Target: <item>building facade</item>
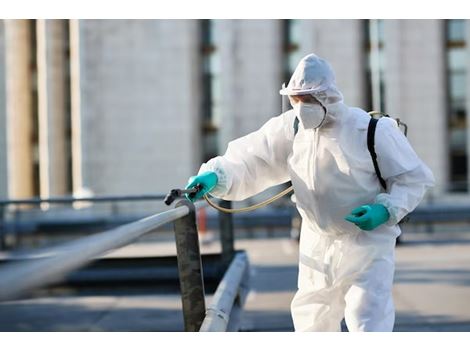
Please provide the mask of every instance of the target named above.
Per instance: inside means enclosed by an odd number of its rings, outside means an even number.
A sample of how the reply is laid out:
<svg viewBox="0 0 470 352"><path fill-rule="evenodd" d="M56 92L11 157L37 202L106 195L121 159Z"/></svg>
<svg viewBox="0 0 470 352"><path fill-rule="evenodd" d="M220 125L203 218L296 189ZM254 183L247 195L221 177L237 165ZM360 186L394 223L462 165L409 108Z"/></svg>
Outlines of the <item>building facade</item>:
<svg viewBox="0 0 470 352"><path fill-rule="evenodd" d="M437 184L434 195L466 198L468 191L469 128L467 123L470 100L469 55L470 21L466 20L0 20L0 198L21 198L39 196L166 193L169 189L184 186L189 176L197 172L200 163L225 151L228 142L257 129L271 117L278 115L282 108L279 92L282 82L286 83L300 58L312 51L327 59L336 71L338 88L343 92L346 104L367 110L380 109L405 121L409 127L408 138L418 154L434 172Z"/></svg>

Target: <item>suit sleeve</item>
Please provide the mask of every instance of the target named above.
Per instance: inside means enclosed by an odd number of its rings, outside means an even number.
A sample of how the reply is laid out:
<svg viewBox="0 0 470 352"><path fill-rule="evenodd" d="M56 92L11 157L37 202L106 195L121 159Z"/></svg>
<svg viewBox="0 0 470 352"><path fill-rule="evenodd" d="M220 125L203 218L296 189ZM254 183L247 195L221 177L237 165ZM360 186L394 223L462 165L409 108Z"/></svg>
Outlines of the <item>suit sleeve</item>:
<svg viewBox="0 0 470 352"><path fill-rule="evenodd" d="M414 210L423 198L427 190L435 185L434 177L431 171L419 158L411 146L408 140L399 129L396 122L392 119L386 118L379 119L376 132L375 143L378 164L387 185L387 193L382 193L377 196L375 202L384 205L388 210L391 215L387 225L395 225L404 217L409 213Z"/></svg>
<svg viewBox="0 0 470 352"><path fill-rule="evenodd" d="M201 166L199 172L212 171L218 175L218 184L210 193L211 195L228 200L243 200L259 193L272 186L284 183L290 180L287 164L288 156L292 150L293 136L293 117L285 113L266 122L259 130L230 142L224 155L213 158Z"/></svg>

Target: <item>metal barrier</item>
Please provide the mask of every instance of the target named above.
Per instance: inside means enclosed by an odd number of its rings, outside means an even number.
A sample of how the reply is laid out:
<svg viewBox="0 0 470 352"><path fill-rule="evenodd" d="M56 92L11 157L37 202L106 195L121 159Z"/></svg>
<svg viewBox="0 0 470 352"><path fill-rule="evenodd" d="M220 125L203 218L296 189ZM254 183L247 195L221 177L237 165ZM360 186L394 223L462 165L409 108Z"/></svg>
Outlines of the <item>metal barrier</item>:
<svg viewBox="0 0 470 352"><path fill-rule="evenodd" d="M17 205L26 204L30 205L51 204L58 204L82 202L94 202L92 203L101 202L126 201L141 201L145 200L149 201L154 200L163 200L166 196L161 194L157 194L151 195L147 194L145 195L138 195L116 196L104 196L82 197L79 198L67 196L61 197L41 198L39 197L23 199L0 199L0 207L4 206L13 205Z"/></svg>
<svg viewBox="0 0 470 352"><path fill-rule="evenodd" d="M191 211L184 217L180 218L174 222L174 227L177 251L179 276L184 317L185 331L190 331L194 332L199 330L205 315L205 296L201 258L199 246L194 206L190 201L182 200L176 204L177 209L181 207L191 209Z"/></svg>
<svg viewBox="0 0 470 352"><path fill-rule="evenodd" d="M202 267L195 213L197 209L208 205L204 202L192 203L186 200L180 200L174 209L150 216L135 222L57 246L36 251L32 254L34 258L22 263L7 264L0 269L0 301L20 298L33 289L63 280L66 274L87 264L106 252L122 247L133 242L143 235L167 223L174 222L178 267L184 319L185 331L198 331L206 317L205 298ZM239 277L238 271L242 261L244 269L248 267L248 257L237 255L234 260L232 221L229 214L224 214L221 220L222 261L228 263L232 262L214 297L214 301L224 301L223 308L219 309L230 315L231 305L241 306L241 300L236 301L233 292L239 292L242 284L246 289L246 280L234 279ZM207 316L211 316L215 308L207 310ZM32 204L44 202L44 200L31 200ZM220 324L215 324L215 328L220 331ZM71 201L82 201L85 199L74 199ZM248 275L247 271L243 275L244 279ZM119 197L106 197L115 200ZM24 203L24 199L17 203ZM239 312L235 308L234 313Z"/></svg>
<svg viewBox="0 0 470 352"><path fill-rule="evenodd" d="M219 285L213 298L211 306L207 309L207 313L200 330L202 332L210 332L235 331L239 330L240 320L240 312L241 308L244 304L246 296L248 292L249 264L247 257L245 253L237 253L230 266Z"/></svg>
<svg viewBox="0 0 470 352"><path fill-rule="evenodd" d="M162 194L146 194L142 195L109 196L82 197L78 198L69 196L45 198L38 197L21 199L0 199L0 249L6 248L5 241L6 214L9 206L31 205L35 205L39 206L45 204L72 204L86 202L98 203L127 201L131 202L142 201L146 201L163 200L166 196Z"/></svg>

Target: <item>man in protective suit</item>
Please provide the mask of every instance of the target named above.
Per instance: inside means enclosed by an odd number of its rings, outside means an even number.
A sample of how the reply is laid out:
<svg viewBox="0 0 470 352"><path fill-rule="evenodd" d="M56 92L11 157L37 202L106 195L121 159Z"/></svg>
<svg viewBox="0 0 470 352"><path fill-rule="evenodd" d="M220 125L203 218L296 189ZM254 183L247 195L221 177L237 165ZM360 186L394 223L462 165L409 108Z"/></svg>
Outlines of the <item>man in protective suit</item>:
<svg viewBox="0 0 470 352"><path fill-rule="evenodd" d="M418 205L428 188L434 185L433 175L418 157L393 119L381 118L377 125L375 135L375 149L378 165L386 185L386 190L380 185L367 144L367 133L370 117L364 110L345 106L342 95L335 85L334 73L328 62L311 53L300 61L288 85L279 92L289 97L292 109L268 121L257 131L230 142L224 155L213 158L201 166L198 175L190 178L187 188L200 184L202 188L192 199L199 199L207 192L216 197L228 200L243 200L259 193L272 186L292 181L297 207L302 219L299 253L298 290L291 304L292 317L296 331L340 331L340 323L344 316L349 331L392 331L395 316L392 292L395 241L401 232L397 223Z"/></svg>

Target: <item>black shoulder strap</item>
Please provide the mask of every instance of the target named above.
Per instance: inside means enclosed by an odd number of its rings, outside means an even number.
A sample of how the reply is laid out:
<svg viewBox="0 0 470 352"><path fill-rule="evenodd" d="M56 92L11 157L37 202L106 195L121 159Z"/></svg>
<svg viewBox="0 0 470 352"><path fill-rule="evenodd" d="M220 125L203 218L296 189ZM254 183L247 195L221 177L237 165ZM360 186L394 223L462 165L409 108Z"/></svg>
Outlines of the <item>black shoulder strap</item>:
<svg viewBox="0 0 470 352"><path fill-rule="evenodd" d="M296 116L293 127L294 129L294 137L297 133L298 131L299 121L299 120Z"/></svg>
<svg viewBox="0 0 470 352"><path fill-rule="evenodd" d="M375 132L378 121L379 120L375 118L371 118L369 122L368 128L367 139L367 144L373 163L375 171L382 187L386 190L386 183L381 174L377 161L377 155L375 151Z"/></svg>

